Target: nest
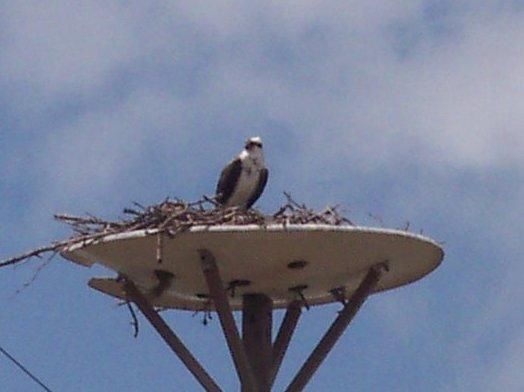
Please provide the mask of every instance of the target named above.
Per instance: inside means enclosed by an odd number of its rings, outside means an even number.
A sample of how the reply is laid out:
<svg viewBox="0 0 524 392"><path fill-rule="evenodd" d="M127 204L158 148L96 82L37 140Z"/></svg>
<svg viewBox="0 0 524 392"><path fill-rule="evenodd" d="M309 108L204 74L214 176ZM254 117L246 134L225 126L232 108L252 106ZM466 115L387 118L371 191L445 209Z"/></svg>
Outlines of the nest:
<svg viewBox="0 0 524 392"><path fill-rule="evenodd" d="M51 244L5 260L0 262L0 267L17 264L33 257L40 257L46 253L51 253L51 257L73 245L93 243L110 235L138 230L150 230L156 233L164 233L172 237L195 226L238 225L254 225L265 226L269 224L324 224L337 226L344 225L354 225L349 219L341 215L337 206L329 206L320 212L316 212L305 205L296 202L288 193L284 193L286 201L273 215L265 215L254 209L247 210L235 207L223 208L214 199L205 196L200 200L189 203L179 199L166 199L158 204L145 207L135 202L133 208L124 208L124 219L117 221L105 220L92 215L84 216L74 216L66 214L58 214L54 215L55 220L69 225L73 231L72 235L65 240L52 242Z"/></svg>

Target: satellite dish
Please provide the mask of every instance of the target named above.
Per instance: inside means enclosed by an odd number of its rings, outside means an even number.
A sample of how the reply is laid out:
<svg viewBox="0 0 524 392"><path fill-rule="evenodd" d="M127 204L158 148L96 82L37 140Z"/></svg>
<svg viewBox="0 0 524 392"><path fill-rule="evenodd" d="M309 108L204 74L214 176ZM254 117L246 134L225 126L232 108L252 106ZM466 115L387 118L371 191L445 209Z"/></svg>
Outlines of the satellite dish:
<svg viewBox="0 0 524 392"><path fill-rule="evenodd" d="M111 235L94 242L73 245L62 253L64 257L76 263L88 266L98 263L132 280L146 295L152 306L190 310L214 309L200 263L199 249L207 249L214 255L224 283L230 290L229 300L232 310L242 310L242 295L260 292L273 300L273 308L285 308L299 296L312 306L337 301L334 291L349 295L354 292L369 269L375 265L386 262L389 270L375 287L374 292L388 290L414 282L434 270L442 261L444 254L442 248L434 241L426 237L404 231L378 228L308 224L304 225L279 225L262 226L254 225L195 226L171 238L154 230L143 230ZM92 288L117 298L125 298L123 286L116 278L94 278L88 283ZM155 292L163 277L168 277L167 285L161 293ZM157 261L157 251L161 253L161 262Z"/></svg>

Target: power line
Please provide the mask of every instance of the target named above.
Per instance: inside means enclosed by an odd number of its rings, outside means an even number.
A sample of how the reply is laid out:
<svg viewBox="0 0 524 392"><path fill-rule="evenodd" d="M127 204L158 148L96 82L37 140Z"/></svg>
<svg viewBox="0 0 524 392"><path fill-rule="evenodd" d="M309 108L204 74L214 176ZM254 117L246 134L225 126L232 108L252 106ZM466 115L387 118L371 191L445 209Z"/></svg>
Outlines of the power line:
<svg viewBox="0 0 524 392"><path fill-rule="evenodd" d="M4 349L0 346L0 352L3 354L16 365L34 381L41 386L44 390L48 392L53 392L46 385L35 376L25 367L12 356Z"/></svg>

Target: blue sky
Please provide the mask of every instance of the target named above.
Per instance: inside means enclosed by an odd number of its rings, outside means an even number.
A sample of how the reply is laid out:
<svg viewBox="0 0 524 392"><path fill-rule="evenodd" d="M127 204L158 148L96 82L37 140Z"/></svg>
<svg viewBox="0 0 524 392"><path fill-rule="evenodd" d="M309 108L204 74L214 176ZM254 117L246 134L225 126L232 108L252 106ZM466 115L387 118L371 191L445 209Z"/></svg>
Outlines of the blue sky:
<svg viewBox="0 0 524 392"><path fill-rule="evenodd" d="M53 212L90 213L114 219L132 202L156 203L168 195L191 200L213 192L219 169L238 151L247 136L262 136L271 173L268 187L257 207L271 213L282 203L284 189L314 208L341 203L351 219L362 225L380 225L367 214L379 215L387 227L399 227L409 220L412 228L445 243L446 257L441 267L421 282L371 298L308 387L310 391L380 390L397 391L516 391L524 388L524 313L519 309L524 290L522 283L524 172L524 6L522 1L375 1L184 2L92 1L84 4L61 1L3 2L0 21L0 257L6 257L69 235L68 229L52 221ZM90 277L108 275L102 268L81 268L57 257L24 292L14 294L32 275L39 261L0 271L0 343L56 391L146 391L198 390L196 382L144 321L138 339L133 339L127 311L85 285ZM192 314L167 312L165 317L225 390L237 390L236 378L216 319L205 328ZM338 305L305 312L276 388L282 390L335 315ZM0 380L5 391L38 391L38 387L0 356Z"/></svg>

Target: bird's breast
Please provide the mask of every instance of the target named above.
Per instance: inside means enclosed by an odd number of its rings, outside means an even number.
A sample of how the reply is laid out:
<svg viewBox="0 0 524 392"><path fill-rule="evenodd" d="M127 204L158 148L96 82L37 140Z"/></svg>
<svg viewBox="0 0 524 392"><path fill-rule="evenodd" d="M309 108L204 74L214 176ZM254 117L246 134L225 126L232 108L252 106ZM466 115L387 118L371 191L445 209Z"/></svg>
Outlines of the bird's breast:
<svg viewBox="0 0 524 392"><path fill-rule="evenodd" d="M229 206L245 205L251 197L253 193L256 189L258 184L259 178L260 169L252 167L245 167L242 171L239 178L236 186L231 196L226 205Z"/></svg>

